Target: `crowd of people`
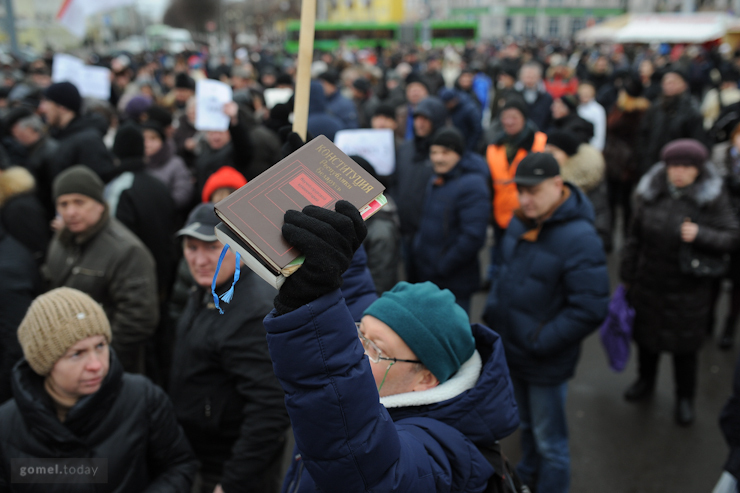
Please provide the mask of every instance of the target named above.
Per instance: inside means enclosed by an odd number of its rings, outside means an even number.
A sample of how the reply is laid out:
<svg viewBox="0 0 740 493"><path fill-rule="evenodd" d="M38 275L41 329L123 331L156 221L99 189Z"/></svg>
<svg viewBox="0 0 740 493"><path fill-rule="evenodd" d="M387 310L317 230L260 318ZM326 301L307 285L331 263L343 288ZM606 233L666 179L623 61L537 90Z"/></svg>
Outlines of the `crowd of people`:
<svg viewBox="0 0 740 493"><path fill-rule="evenodd" d="M340 201L334 210L311 207L286 213L283 237L307 256L278 292L243 265L216 237L214 205L305 143L290 130L294 99L275 104L266 94L269 89L295 89L295 59L278 48L249 47L212 61L206 52L92 56L87 61L111 68L110 100L83 99L74 83L51 80L52 52L32 61L0 60L0 490L13 490L10 458L107 456L111 491L160 491L210 493L294 491L486 491L502 471L497 442L520 428L522 455L514 477L536 493L567 493L571 474L565 406L568 383L578 365L581 342L601 325L609 311L610 287L606 255L620 255L619 277L636 312L632 335L638 350L638 376L623 397L633 403L654 393L660 353L673 355L676 424L693 424L698 352L716 325L714 313L724 279L732 280L730 307L717 344L732 349L740 307L740 57L726 46L598 47L532 42L476 44L436 51L396 48L316 53L311 69L308 138L359 128L393 130L396 170L381 175L363 155L351 158L385 185L388 204L365 223L351 205ZM230 84L234 100L223 106L228 131L197 130L195 84L206 77ZM726 470L739 476L740 420L737 388L721 422L733 451ZM471 315L471 297L487 292L484 313ZM284 454L291 433L297 445L284 478ZM481 314L486 326L469 322Z"/></svg>

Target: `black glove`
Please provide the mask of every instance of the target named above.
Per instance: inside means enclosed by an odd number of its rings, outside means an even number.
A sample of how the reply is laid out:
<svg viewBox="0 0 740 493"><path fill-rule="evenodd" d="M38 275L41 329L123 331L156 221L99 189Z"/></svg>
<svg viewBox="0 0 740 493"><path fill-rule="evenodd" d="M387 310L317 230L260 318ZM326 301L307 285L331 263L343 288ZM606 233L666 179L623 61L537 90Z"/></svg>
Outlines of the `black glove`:
<svg viewBox="0 0 740 493"><path fill-rule="evenodd" d="M294 273L286 279L274 301L274 305L279 315L292 311L342 286L342 275L349 267L354 254L366 237L367 228L357 209L347 201L336 202L336 212L312 205L306 206L302 212L292 210L286 211L282 233L285 240L303 253L305 257L303 265Z"/></svg>
<svg viewBox="0 0 740 493"><path fill-rule="evenodd" d="M281 152L282 158L285 158L302 147L305 143L298 133L292 131L292 127L288 126L280 128L279 135L282 141ZM307 140L312 140L311 135L307 133Z"/></svg>

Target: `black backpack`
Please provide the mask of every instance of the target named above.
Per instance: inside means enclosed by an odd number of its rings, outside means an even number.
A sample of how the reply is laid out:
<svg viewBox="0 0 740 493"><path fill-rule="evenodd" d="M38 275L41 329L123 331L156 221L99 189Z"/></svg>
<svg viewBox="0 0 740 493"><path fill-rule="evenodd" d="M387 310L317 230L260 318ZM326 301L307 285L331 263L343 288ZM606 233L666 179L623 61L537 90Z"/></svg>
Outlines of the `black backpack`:
<svg viewBox="0 0 740 493"><path fill-rule="evenodd" d="M511 466L508 460L503 454L500 445L497 441L493 446L484 446L476 445L479 451L493 467L495 471L494 475L490 479L485 493L530 493L529 488L523 484L521 480Z"/></svg>

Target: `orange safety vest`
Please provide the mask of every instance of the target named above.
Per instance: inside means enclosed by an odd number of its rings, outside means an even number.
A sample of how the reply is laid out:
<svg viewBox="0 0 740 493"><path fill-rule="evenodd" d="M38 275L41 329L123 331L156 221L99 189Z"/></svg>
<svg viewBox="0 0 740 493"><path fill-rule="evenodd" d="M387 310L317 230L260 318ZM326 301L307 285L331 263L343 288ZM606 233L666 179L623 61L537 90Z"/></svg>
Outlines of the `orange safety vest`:
<svg viewBox="0 0 740 493"><path fill-rule="evenodd" d="M510 165L507 159L505 145L489 145L487 149L487 160L491 175L494 193L493 198L493 212L496 223L503 229L507 229L515 210L519 208L518 191L516 186L513 182L517 167L521 160L531 152L543 152L547 141L547 135L541 132L536 132L531 150L519 149Z"/></svg>

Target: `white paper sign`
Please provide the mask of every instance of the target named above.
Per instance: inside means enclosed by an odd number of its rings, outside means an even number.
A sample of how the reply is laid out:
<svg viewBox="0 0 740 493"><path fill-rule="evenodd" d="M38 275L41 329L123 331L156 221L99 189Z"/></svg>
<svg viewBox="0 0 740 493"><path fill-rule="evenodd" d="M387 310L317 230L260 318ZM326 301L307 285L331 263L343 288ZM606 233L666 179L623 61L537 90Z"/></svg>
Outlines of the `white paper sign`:
<svg viewBox="0 0 740 493"><path fill-rule="evenodd" d="M357 129L353 130L342 130L336 133L334 141L336 146L348 155L358 155L366 159L375 169L378 175L385 176L392 174L395 169L395 149L394 132L389 129Z"/></svg>
<svg viewBox="0 0 740 493"><path fill-rule="evenodd" d="M81 74L85 67L84 61L76 57L66 54L59 53L54 55L52 69L52 82L71 82L77 86Z"/></svg>
<svg viewBox="0 0 740 493"><path fill-rule="evenodd" d="M224 105L232 100L232 90L230 86L224 83L217 81L208 79L198 80L196 86L196 115L195 128L200 131L224 131L229 129L230 118L223 111Z"/></svg>
<svg viewBox="0 0 740 493"><path fill-rule="evenodd" d="M275 105L287 103L293 95L294 93L293 89L285 88L269 88L264 91L264 95L265 103L267 109L272 109Z"/></svg>
<svg viewBox="0 0 740 493"><path fill-rule="evenodd" d="M82 96L104 100L110 99L111 91L111 74L110 70L104 67L94 66L85 66L83 72L83 76L78 84L78 88Z"/></svg>
<svg viewBox="0 0 740 493"><path fill-rule="evenodd" d="M92 66L86 66L83 60L67 54L55 54L53 59L52 76L52 82L70 82L76 86L81 96L84 97L106 100L110 98L111 87L110 70L104 67Z"/></svg>

